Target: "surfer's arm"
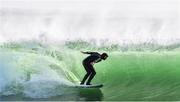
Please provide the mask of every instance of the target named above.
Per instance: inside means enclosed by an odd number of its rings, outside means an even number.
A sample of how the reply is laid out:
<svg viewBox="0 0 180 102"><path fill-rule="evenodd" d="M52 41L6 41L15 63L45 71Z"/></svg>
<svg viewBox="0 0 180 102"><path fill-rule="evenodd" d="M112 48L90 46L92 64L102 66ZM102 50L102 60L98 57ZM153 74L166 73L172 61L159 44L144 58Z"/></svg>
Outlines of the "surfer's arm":
<svg viewBox="0 0 180 102"><path fill-rule="evenodd" d="M86 54L96 54L98 52L87 52L81 51L81 53Z"/></svg>

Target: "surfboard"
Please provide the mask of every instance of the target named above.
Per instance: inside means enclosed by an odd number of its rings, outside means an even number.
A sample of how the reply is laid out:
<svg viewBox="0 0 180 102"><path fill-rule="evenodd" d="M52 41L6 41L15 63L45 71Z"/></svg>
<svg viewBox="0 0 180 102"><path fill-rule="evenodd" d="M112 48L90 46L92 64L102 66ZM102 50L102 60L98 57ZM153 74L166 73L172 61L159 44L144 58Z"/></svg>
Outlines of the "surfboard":
<svg viewBox="0 0 180 102"><path fill-rule="evenodd" d="M95 84L93 85L78 85L75 87L80 88L99 88L103 87L103 84Z"/></svg>

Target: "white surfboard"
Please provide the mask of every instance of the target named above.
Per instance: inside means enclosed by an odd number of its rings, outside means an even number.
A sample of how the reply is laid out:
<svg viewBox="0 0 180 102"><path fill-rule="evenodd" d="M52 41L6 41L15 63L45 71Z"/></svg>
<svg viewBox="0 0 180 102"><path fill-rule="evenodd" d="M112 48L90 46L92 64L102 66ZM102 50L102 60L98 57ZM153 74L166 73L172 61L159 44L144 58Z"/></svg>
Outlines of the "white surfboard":
<svg viewBox="0 0 180 102"><path fill-rule="evenodd" d="M99 88L103 87L103 84L96 84L92 85L78 85L74 87L81 88Z"/></svg>

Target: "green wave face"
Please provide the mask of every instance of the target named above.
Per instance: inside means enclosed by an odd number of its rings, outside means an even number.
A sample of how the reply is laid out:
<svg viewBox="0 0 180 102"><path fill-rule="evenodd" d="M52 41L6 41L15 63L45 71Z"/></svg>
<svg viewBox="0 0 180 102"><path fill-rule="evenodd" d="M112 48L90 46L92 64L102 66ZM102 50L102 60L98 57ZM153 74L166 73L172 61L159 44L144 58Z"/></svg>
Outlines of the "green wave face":
<svg viewBox="0 0 180 102"><path fill-rule="evenodd" d="M95 65L95 68L97 73L93 81L93 83L102 83L105 85L102 89L103 96L103 100L179 100L180 90L180 78L179 73L180 75L180 68L179 70L180 64L179 62L180 58L180 54L177 52L155 52L151 53L147 52L127 52L123 53L121 52L109 52L109 58L105 61L99 63ZM83 76L84 72L79 73L80 76ZM83 68L78 68L78 70L83 70ZM77 59L80 60L82 59Z"/></svg>
<svg viewBox="0 0 180 102"><path fill-rule="evenodd" d="M159 51L151 52L143 51L139 52L137 51L132 52L128 51L126 52L111 50L113 51L106 51L109 55L108 59L99 63L95 64L95 69L97 73L95 77L92 82L94 84L98 84L102 83L104 86L100 89L79 89L72 87L78 84L85 74L85 71L82 65L82 60L88 55L83 55L79 50L75 49L71 49L63 47L44 47L34 43L33 47L1 47L0 59L1 63L0 72L1 77L0 78L1 83L0 86L0 90L1 100L7 100L12 95L21 95L11 100L84 100L102 100L106 101L117 100L125 100L129 101L132 100L155 101L159 100L164 101L176 101L180 100L179 95L180 97L180 62L179 64L180 57L180 53L176 51ZM101 49L94 49L94 50L101 52L105 51ZM81 49L82 50L88 50L92 51L93 49ZM20 97L26 97L24 98L18 98Z"/></svg>
<svg viewBox="0 0 180 102"><path fill-rule="evenodd" d="M179 88L180 82L180 75L179 77L180 71L180 63L178 62L180 58L180 54L178 53L173 52L155 53L144 53L146 52L139 53L135 52L131 53L132 52L127 53L111 52L108 60L102 63L100 63L96 66L97 68L97 76L95 79L95 83L104 83L104 87L102 90L104 94L105 100L179 100L180 90L180 86Z"/></svg>

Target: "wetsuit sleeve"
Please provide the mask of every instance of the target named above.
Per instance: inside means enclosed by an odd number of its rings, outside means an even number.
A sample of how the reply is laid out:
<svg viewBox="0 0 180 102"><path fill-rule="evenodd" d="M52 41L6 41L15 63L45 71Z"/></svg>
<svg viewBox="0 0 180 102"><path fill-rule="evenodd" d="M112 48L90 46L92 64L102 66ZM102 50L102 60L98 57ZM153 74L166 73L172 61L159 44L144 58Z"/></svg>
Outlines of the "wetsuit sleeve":
<svg viewBox="0 0 180 102"><path fill-rule="evenodd" d="M84 54L99 54L96 52L84 52Z"/></svg>

